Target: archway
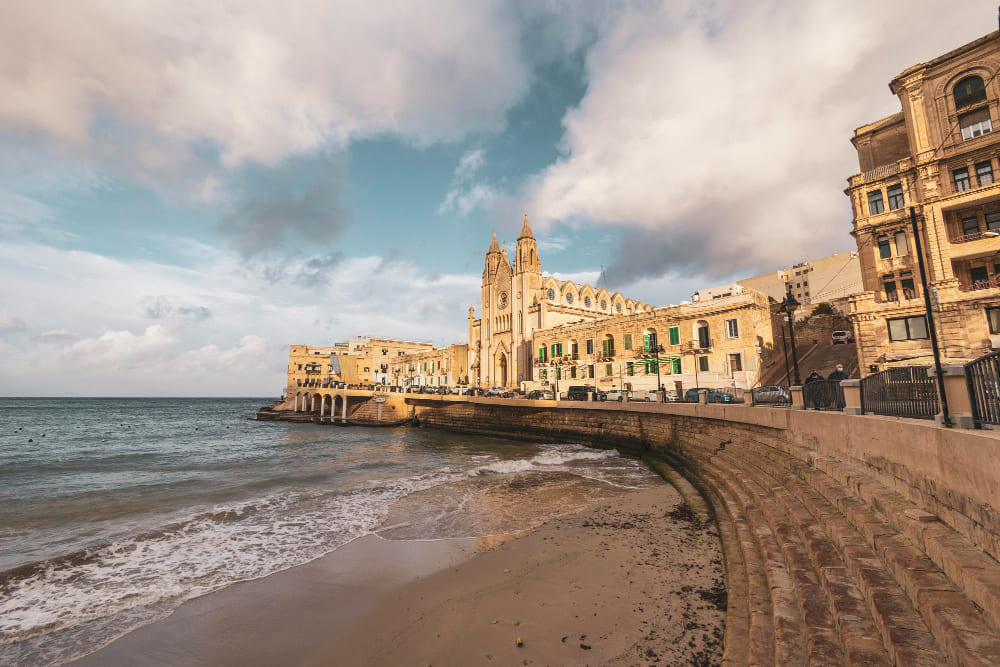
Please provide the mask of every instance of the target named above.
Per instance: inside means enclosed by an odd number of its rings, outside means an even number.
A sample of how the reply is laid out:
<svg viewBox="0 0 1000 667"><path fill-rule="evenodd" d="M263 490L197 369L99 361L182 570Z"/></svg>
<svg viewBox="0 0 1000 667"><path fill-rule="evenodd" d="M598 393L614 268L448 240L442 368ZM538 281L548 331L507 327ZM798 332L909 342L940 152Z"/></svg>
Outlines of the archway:
<svg viewBox="0 0 1000 667"><path fill-rule="evenodd" d="M498 372L499 386L506 387L508 383L508 374L507 359L505 354L501 352L498 362Z"/></svg>
<svg viewBox="0 0 1000 667"><path fill-rule="evenodd" d="M341 418L345 416L345 410L344 410L346 399L344 395L336 395L334 399L332 418Z"/></svg>

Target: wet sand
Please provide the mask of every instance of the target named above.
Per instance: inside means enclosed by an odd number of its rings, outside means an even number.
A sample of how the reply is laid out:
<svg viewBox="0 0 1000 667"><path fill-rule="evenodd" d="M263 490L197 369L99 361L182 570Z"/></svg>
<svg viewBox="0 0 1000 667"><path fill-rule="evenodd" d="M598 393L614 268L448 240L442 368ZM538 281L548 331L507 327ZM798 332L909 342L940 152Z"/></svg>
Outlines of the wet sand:
<svg viewBox="0 0 1000 667"><path fill-rule="evenodd" d="M702 526L678 509L682 500L675 488L663 483L553 520L515 539L418 541L390 541L369 535L313 562L251 582L238 584L184 604L171 617L137 630L74 665L263 665L286 664L325 665L556 665L717 664L721 659L725 601L720 546L714 525Z"/></svg>

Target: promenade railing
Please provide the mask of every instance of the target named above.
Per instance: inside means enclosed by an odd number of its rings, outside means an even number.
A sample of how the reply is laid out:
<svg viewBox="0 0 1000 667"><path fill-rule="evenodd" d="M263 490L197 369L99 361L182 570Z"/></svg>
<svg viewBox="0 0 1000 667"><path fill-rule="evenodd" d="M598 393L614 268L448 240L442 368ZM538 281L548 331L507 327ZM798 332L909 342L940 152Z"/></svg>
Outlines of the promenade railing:
<svg viewBox="0 0 1000 667"><path fill-rule="evenodd" d="M868 414L872 414L913 418L933 419L938 412L939 406L937 390L934 380L928 376L928 368L921 366L889 368L860 380L862 410Z"/></svg>
<svg viewBox="0 0 1000 667"><path fill-rule="evenodd" d="M825 410L842 410L846 406L843 389L839 380L832 380L820 379L805 383L803 389L803 398L806 409Z"/></svg>
<svg viewBox="0 0 1000 667"><path fill-rule="evenodd" d="M977 427L985 424L1000 425L1000 352L993 352L977 359L965 365L965 372L974 420Z"/></svg>

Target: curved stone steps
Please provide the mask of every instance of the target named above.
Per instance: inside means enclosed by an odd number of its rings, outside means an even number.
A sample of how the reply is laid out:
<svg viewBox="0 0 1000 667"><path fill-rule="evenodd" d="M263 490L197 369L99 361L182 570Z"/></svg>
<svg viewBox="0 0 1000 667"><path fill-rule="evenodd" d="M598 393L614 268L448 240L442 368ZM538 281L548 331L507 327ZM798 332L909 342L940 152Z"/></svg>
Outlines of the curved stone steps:
<svg viewBox="0 0 1000 667"><path fill-rule="evenodd" d="M767 473L746 465L731 452L719 452L734 469L740 470L752 481L747 488L757 494L761 503L771 506L767 516L782 545L796 584L800 606L805 622L810 661L816 664L890 664L882 642L874 639L878 634L859 589L843 576L844 565L831 541L818 531L811 530L814 520L807 510L776 480Z"/></svg>
<svg viewBox="0 0 1000 667"><path fill-rule="evenodd" d="M743 508L726 484L701 467L696 473L718 495L727 517L732 525L743 560L743 572L747 586L747 608L748 624L746 665L771 665L778 664L775 654L775 634L770 590L763 557Z"/></svg>
<svg viewBox="0 0 1000 667"><path fill-rule="evenodd" d="M937 642L956 664L1000 664L1000 611L997 604L1000 599L1000 565L963 535L941 522L921 520L929 518L926 512L876 480L831 457L811 455L815 468L802 468L801 473L831 503L839 507L843 515L888 568L934 636ZM769 459L774 460L788 455L771 451ZM795 466L787 459L778 465ZM759 450L760 445L749 445L750 449Z"/></svg>

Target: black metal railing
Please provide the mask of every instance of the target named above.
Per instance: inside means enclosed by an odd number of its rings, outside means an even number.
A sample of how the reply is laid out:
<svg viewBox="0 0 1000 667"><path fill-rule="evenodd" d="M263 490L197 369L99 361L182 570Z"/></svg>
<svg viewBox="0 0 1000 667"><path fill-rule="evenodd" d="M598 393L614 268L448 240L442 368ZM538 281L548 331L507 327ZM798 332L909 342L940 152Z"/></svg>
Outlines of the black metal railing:
<svg viewBox="0 0 1000 667"><path fill-rule="evenodd" d="M845 406L844 392L839 380L818 379L807 383L803 387L803 398L806 409L825 410L842 410Z"/></svg>
<svg viewBox="0 0 1000 667"><path fill-rule="evenodd" d="M985 424L1000 425L1000 352L994 352L979 358L965 365L965 371L974 419L977 427Z"/></svg>
<svg viewBox="0 0 1000 667"><path fill-rule="evenodd" d="M862 379L860 383L862 409L865 413L914 418L933 419L939 409L937 390L934 381L928 376L927 367L915 366L889 368Z"/></svg>
<svg viewBox="0 0 1000 667"><path fill-rule="evenodd" d="M751 401L751 405L772 406L791 406L791 394L788 386L774 386L765 386L753 388L750 393Z"/></svg>

